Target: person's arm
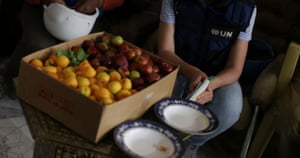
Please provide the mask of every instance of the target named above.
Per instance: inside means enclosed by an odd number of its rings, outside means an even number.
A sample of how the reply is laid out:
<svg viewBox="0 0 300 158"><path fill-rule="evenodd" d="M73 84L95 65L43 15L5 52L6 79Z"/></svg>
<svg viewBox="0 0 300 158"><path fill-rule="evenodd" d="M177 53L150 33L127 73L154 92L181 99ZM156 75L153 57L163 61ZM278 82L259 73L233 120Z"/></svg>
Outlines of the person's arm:
<svg viewBox="0 0 300 158"><path fill-rule="evenodd" d="M222 71L218 73L215 80L211 82L210 87L213 90L219 87L235 82L239 79L243 69L247 54L249 41L251 40L252 36L252 34L257 12L256 7L255 7L252 14L249 25L244 32L240 32L239 36L237 40L233 45L230 50L228 59L225 67Z"/></svg>
<svg viewBox="0 0 300 158"><path fill-rule="evenodd" d="M179 72L189 79L190 79L191 82L190 89L192 89L202 80L208 77L207 76L207 75L198 68L189 64L184 61L178 56L175 54L174 37L174 24L164 23L166 22L160 22L159 28L158 31L158 55L174 64L179 66Z"/></svg>
<svg viewBox="0 0 300 158"><path fill-rule="evenodd" d="M174 64L179 66L179 73L183 75L189 79L191 83L189 88L191 92L192 91L196 85L202 81L203 79L208 78L206 74L196 67L189 64L176 55L175 50L174 34L175 32L175 14L173 8L174 5L172 0L163 0L162 3L162 7L160 15L160 22L158 30L158 55L166 59Z"/></svg>
<svg viewBox="0 0 300 158"><path fill-rule="evenodd" d="M213 90L222 86L230 84L237 81L239 78L241 74L243 69L246 56L248 48L248 41L242 40L237 40L232 47L225 67L222 71L217 74L215 80L212 81L210 85L210 88Z"/></svg>
<svg viewBox="0 0 300 158"><path fill-rule="evenodd" d="M79 12L87 14L91 14L95 12L96 8L101 8L102 4L102 0L80 0L73 6L71 7L75 9Z"/></svg>
<svg viewBox="0 0 300 158"><path fill-rule="evenodd" d="M237 40L233 45L231 48L228 59L225 66L223 70L219 72L209 84L206 90L197 96L197 102L201 104L204 104L212 100L214 95L214 90L220 87L236 82L239 78L242 72L247 52L248 48L248 41L244 40Z"/></svg>
<svg viewBox="0 0 300 158"><path fill-rule="evenodd" d="M88 13L86 14L92 13L94 12L96 8L100 8L105 11L114 9L115 8L119 7L124 4L124 0L79 0L73 8L74 8L78 11L84 13Z"/></svg>

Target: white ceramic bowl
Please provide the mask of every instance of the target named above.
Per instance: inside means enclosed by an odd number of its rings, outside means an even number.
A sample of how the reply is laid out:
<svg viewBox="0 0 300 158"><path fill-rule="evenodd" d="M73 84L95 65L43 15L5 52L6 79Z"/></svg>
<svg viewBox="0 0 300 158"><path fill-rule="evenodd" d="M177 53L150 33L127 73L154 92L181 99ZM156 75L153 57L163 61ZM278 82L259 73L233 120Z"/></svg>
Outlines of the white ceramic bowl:
<svg viewBox="0 0 300 158"><path fill-rule="evenodd" d="M135 120L129 121L124 122L115 128L114 133L114 139L117 145L130 156L136 158L177 158L182 156L184 149L183 142L179 136L173 131L165 126L159 124L151 121L145 120Z"/></svg>
<svg viewBox="0 0 300 158"><path fill-rule="evenodd" d="M164 98L157 102L154 107L155 112L157 117L170 126L184 133L196 135L205 135L210 133L214 131L218 126L218 120L216 116L205 106L193 101L175 98Z"/></svg>
<svg viewBox="0 0 300 158"><path fill-rule="evenodd" d="M79 37L84 36L90 33L99 14L99 10L97 8L94 14L89 15L78 12L75 10L68 7L67 6L56 3L52 3L48 6L44 5L44 14L43 16L44 24L49 33L55 37L60 40L65 41L71 40Z"/></svg>

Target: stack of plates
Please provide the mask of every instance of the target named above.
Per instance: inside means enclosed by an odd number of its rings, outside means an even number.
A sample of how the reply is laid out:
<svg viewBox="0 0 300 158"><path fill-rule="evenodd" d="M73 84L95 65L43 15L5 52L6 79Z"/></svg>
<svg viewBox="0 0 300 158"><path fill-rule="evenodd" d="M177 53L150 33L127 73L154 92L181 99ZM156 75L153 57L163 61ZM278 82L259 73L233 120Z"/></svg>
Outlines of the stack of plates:
<svg viewBox="0 0 300 158"><path fill-rule="evenodd" d="M114 133L114 138L117 145L124 151L132 157L141 158L177 158L182 156L184 149L183 143L180 137L178 136L169 128L154 122L146 120L137 120L135 121L128 121L121 124L115 128Z"/></svg>
<svg viewBox="0 0 300 158"><path fill-rule="evenodd" d="M193 101L173 98L165 98L154 104L155 115L161 120L169 126L165 126L152 121L144 120L133 120L124 122L115 128L114 133L114 139L117 145L131 157L142 158L176 158L181 157L184 151L183 139L174 132L173 129L192 135L206 135L211 133L218 127L218 121L216 117L208 108Z"/></svg>

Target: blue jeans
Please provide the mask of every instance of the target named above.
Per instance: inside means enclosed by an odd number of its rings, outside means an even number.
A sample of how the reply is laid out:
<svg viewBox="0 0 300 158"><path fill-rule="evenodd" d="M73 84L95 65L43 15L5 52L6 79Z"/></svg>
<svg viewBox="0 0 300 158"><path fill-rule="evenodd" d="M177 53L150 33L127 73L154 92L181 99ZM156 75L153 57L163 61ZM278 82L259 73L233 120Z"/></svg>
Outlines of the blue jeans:
<svg viewBox="0 0 300 158"><path fill-rule="evenodd" d="M238 120L240 116L243 106L243 97L241 88L239 83L235 81L235 83L225 86L219 88L214 90L214 97L212 101L204 105L207 107L216 115L219 121L219 125L216 130L212 133L205 135L199 135L190 137L188 140L191 144L198 146L201 146L211 139L217 136L225 131L234 125ZM175 85L173 93L174 98L175 97L182 97L183 93L187 90L189 85L189 81L187 79L180 75L178 75Z"/></svg>

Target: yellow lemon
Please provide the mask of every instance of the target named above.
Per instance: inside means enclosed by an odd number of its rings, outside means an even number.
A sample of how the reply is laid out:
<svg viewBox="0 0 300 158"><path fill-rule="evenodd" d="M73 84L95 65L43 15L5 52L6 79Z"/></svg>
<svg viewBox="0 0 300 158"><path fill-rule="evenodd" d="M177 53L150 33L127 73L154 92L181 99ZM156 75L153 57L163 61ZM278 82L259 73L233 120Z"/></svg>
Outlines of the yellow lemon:
<svg viewBox="0 0 300 158"><path fill-rule="evenodd" d="M100 103L105 105L109 105L115 102L116 101L112 98L104 98L100 100Z"/></svg>
<svg viewBox="0 0 300 158"><path fill-rule="evenodd" d="M78 77L77 81L78 79L78 85L79 87L84 86L89 86L90 85L90 81L87 77L83 77L82 76Z"/></svg>
<svg viewBox="0 0 300 158"><path fill-rule="evenodd" d="M90 86L91 85L97 84L97 82L96 78L88 78L90 82Z"/></svg>
<svg viewBox="0 0 300 158"><path fill-rule="evenodd" d="M98 81L97 84L98 86L107 88L107 86L109 82L104 82Z"/></svg>
<svg viewBox="0 0 300 158"><path fill-rule="evenodd" d="M129 78L125 78L121 80L122 85L122 89L126 89L130 90L132 87L132 82Z"/></svg>
<svg viewBox="0 0 300 158"><path fill-rule="evenodd" d="M81 70L86 70L84 69L92 67L90 64L88 60L86 60L82 61L78 66L78 69Z"/></svg>
<svg viewBox="0 0 300 158"><path fill-rule="evenodd" d="M51 66L50 65L43 67L43 71L47 73L57 73L57 70L55 66Z"/></svg>
<svg viewBox="0 0 300 158"><path fill-rule="evenodd" d="M62 72L65 73L70 72L74 72L74 67L70 66L69 67L65 67Z"/></svg>
<svg viewBox="0 0 300 158"><path fill-rule="evenodd" d="M69 77L63 80L64 84L67 84L65 85L69 86L73 88L77 88L78 86L78 82L76 78L74 77Z"/></svg>
<svg viewBox="0 0 300 158"><path fill-rule="evenodd" d="M88 77L95 77L96 73L96 70L92 67L85 67L87 68L80 69L75 73L78 75Z"/></svg>
<svg viewBox="0 0 300 158"><path fill-rule="evenodd" d="M95 77L96 73L96 70L92 67L90 67L90 68L86 70L86 76L89 77Z"/></svg>
<svg viewBox="0 0 300 158"><path fill-rule="evenodd" d="M63 78L67 78L72 77L76 78L76 76L77 76L75 72L69 71L63 71L62 74Z"/></svg>
<svg viewBox="0 0 300 158"><path fill-rule="evenodd" d="M70 62L69 58L63 55L59 55L61 56L57 56L55 62L57 66L63 67L67 67L70 63Z"/></svg>
<svg viewBox="0 0 300 158"><path fill-rule="evenodd" d="M109 82L110 78L110 76L107 72L103 71L102 72L98 72L96 75L96 78L98 81L106 83Z"/></svg>
<svg viewBox="0 0 300 158"><path fill-rule="evenodd" d="M31 65L37 68L38 67L42 67L43 66L43 62L39 59L33 59L30 63Z"/></svg>
<svg viewBox="0 0 300 158"><path fill-rule="evenodd" d="M112 81L110 81L107 86L107 87L112 94L115 94L119 92L122 88L121 82L116 80Z"/></svg>
<svg viewBox="0 0 300 158"><path fill-rule="evenodd" d="M124 89L120 90L116 95L116 97L119 101L120 100L127 97L131 95L131 91L128 89Z"/></svg>
<svg viewBox="0 0 300 158"><path fill-rule="evenodd" d="M58 74L62 74L63 68L64 67L56 66L57 72Z"/></svg>
<svg viewBox="0 0 300 158"><path fill-rule="evenodd" d="M88 86L80 86L79 88L79 92L83 95L89 97L91 94L91 88Z"/></svg>
<svg viewBox="0 0 300 158"><path fill-rule="evenodd" d="M102 86L100 86L96 84L91 84L93 85L90 85L92 91L95 92L93 91L97 92L100 88Z"/></svg>
<svg viewBox="0 0 300 158"><path fill-rule="evenodd" d="M118 71L114 70L113 70L109 72L110 78L111 81L116 80L118 81L121 80L121 76L122 77L120 73Z"/></svg>
<svg viewBox="0 0 300 158"><path fill-rule="evenodd" d="M95 93L96 98L100 99L103 98L111 98L112 94L111 93L108 89L103 87L99 87L97 91Z"/></svg>
<svg viewBox="0 0 300 158"><path fill-rule="evenodd" d="M97 73L105 71L109 70L108 69L108 68L104 66L98 66L96 69Z"/></svg>

